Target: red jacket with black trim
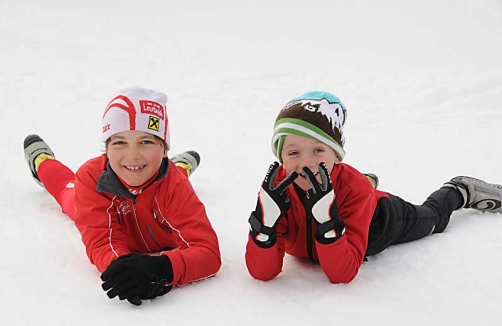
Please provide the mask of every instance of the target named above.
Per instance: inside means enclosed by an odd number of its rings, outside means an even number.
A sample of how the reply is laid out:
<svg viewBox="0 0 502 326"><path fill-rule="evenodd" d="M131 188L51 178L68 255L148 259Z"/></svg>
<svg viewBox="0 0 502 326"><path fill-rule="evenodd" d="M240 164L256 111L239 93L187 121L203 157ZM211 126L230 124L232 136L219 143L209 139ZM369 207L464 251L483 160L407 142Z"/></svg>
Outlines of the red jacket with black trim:
<svg viewBox="0 0 502 326"><path fill-rule="evenodd" d="M195 193L187 177L177 170L174 164L165 158L158 178L138 195L134 196L122 185L107 163L105 154L88 161L80 167L76 174L75 185L75 223L81 234L89 260L102 272L119 256L132 252L145 253L159 253L168 256L171 261L173 269L173 285L181 285L212 276L218 271L221 265L221 260L217 236L208 219L204 206Z"/></svg>
<svg viewBox="0 0 502 326"><path fill-rule="evenodd" d="M388 194L374 189L365 176L349 165L342 163L335 165L330 175L332 180L335 198L339 208L339 216L344 221L346 228L346 233L333 243L321 244L315 240L316 224L312 216L308 216L302 201L293 184L285 191L291 202L291 207L286 214L280 221L277 228L277 241L271 248L263 248L257 245L249 234L245 255L247 267L251 276L260 280L269 280L275 278L282 270L284 254L287 253L293 256L308 258L318 263L331 283L348 283L355 278L363 262L368 244L369 229L378 201L381 197L388 197ZM285 171L281 165L274 184L277 184L287 176Z"/></svg>

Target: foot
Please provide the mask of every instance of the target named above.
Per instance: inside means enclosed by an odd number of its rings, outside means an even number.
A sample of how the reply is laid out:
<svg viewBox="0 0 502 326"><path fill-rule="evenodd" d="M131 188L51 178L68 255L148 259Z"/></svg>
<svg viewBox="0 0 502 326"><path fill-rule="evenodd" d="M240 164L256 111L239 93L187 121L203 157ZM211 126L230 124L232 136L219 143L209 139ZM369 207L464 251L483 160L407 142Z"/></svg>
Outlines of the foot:
<svg viewBox="0 0 502 326"><path fill-rule="evenodd" d="M181 167L187 171L188 176L189 176L194 173L197 168L200 164L200 157L198 153L194 151L186 151L188 152L183 152L176 155L171 158L170 160L174 162L176 166L177 166Z"/></svg>
<svg viewBox="0 0 502 326"><path fill-rule="evenodd" d="M489 211L502 213L501 202L502 204L502 185L491 184L481 180L465 176L459 176L452 179L448 182L444 184L444 187L451 187L457 189L462 195L464 202L461 208L471 208L482 211Z"/></svg>
<svg viewBox="0 0 502 326"><path fill-rule="evenodd" d="M363 174L370 182L374 188L374 189L378 189L377 188L379 184L379 181L378 176L372 173L363 173Z"/></svg>
<svg viewBox="0 0 502 326"><path fill-rule="evenodd" d="M37 171L40 164L47 159L54 159L55 155L48 145L38 135L33 134L26 137L24 141L24 148L25 158L31 171L32 175L34 179L41 187L45 188L42 183L38 177Z"/></svg>

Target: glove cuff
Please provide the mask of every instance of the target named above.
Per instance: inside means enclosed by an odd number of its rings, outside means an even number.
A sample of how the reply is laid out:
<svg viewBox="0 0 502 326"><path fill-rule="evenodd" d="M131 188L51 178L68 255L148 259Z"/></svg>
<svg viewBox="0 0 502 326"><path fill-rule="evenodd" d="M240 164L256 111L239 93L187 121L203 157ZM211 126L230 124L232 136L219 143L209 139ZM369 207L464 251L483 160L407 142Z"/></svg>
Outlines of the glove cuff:
<svg viewBox="0 0 502 326"><path fill-rule="evenodd" d="M254 230L251 230L250 232L250 236L253 240L256 245L261 248L266 249L270 248L274 246L277 240L275 232L270 235L267 241L262 241L258 240L258 236L260 233Z"/></svg>
<svg viewBox="0 0 502 326"><path fill-rule="evenodd" d="M165 281L166 284L171 284L173 281L173 269L171 261L167 255L161 255L159 256L153 256L156 260L156 264L159 271L159 272L160 279L155 281Z"/></svg>
<svg viewBox="0 0 502 326"><path fill-rule="evenodd" d="M345 232L345 226L344 222L339 220L332 219L322 224L318 224L315 235L316 240L320 243L325 244L329 244L334 242L340 238ZM325 237L329 234L333 235L334 232L334 237Z"/></svg>
<svg viewBox="0 0 502 326"><path fill-rule="evenodd" d="M276 230L275 227L268 227L262 224L262 222L256 217L255 212L252 212L248 220L252 230L256 231L257 233L261 233L269 236L269 237L274 234L275 234Z"/></svg>

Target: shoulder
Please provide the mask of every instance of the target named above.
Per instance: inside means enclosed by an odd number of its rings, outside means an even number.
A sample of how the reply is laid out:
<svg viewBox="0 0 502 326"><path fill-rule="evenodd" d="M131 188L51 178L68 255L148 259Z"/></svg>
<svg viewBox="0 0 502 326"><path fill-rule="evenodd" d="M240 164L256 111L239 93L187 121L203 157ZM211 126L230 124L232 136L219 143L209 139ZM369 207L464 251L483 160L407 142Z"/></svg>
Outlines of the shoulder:
<svg viewBox="0 0 502 326"><path fill-rule="evenodd" d="M108 160L106 155L100 155L87 161L76 171L77 178L90 177L97 180L101 174L105 169Z"/></svg>
<svg viewBox="0 0 502 326"><path fill-rule="evenodd" d="M333 182L333 186L336 192L342 190L339 188L345 189L351 192L374 194L374 190L371 184L362 173L355 168L345 163L338 163L333 169L331 176Z"/></svg>
<svg viewBox="0 0 502 326"><path fill-rule="evenodd" d="M159 186L159 191L166 195L170 195L176 193L180 193L186 191L193 191L191 184L186 175L182 174L175 165L172 161L169 161L168 171L165 177L160 181Z"/></svg>

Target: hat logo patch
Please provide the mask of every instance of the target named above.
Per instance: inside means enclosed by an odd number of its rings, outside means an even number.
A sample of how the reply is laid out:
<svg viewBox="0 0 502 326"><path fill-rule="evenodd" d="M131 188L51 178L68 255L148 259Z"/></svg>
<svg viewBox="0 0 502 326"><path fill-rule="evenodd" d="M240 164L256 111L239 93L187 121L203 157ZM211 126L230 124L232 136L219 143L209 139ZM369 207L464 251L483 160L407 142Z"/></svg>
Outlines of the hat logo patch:
<svg viewBox="0 0 502 326"><path fill-rule="evenodd" d="M331 123L333 129L341 129L345 121L345 113L342 107L339 103L332 103L324 99L320 100L322 101L309 100L305 100L299 101L303 108L308 111L314 113L318 112L325 116Z"/></svg>
<svg viewBox="0 0 502 326"><path fill-rule="evenodd" d="M150 116L149 115L148 128L149 129L156 131L159 131L159 125L160 121L158 117Z"/></svg>
<svg viewBox="0 0 502 326"><path fill-rule="evenodd" d="M162 120L164 120L164 107L160 104L159 103L147 100L140 100L139 103L140 103L141 113L144 113L152 115L157 117Z"/></svg>

